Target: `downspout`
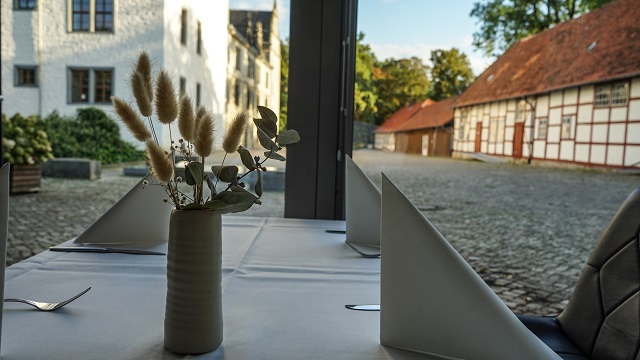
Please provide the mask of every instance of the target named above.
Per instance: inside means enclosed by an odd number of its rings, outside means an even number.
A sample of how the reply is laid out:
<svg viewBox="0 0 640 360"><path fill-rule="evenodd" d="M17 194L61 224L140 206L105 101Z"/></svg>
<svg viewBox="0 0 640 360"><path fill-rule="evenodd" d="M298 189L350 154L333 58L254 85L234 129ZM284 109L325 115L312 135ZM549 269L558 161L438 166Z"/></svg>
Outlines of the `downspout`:
<svg viewBox="0 0 640 360"><path fill-rule="evenodd" d="M525 97L523 97L523 100L531 107L532 111L531 121L532 123L530 129L530 135L528 144L529 146L529 153L527 159L527 164L531 164L533 153L534 140L535 130L536 104L534 103Z"/></svg>
<svg viewBox="0 0 640 360"><path fill-rule="evenodd" d="M38 33L37 56L37 62L38 100L38 113L40 117L44 116L42 112L43 111L42 88L43 85L41 80L43 79L42 73L43 69L42 59L43 37L43 26L42 13L43 1L38 1L36 5L37 9L38 19Z"/></svg>

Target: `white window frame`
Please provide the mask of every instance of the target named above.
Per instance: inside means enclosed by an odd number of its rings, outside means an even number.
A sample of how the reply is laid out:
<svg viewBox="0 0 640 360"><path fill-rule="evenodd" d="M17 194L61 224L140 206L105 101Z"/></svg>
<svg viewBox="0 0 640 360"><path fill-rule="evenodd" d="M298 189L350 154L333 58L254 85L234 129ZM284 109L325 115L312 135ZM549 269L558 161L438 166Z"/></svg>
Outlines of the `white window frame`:
<svg viewBox="0 0 640 360"><path fill-rule="evenodd" d="M536 137L537 140L545 140L547 139L548 127L548 117L538 118L538 127Z"/></svg>
<svg viewBox="0 0 640 360"><path fill-rule="evenodd" d="M89 0L89 29L85 30L74 30L73 25L73 8L74 0L67 0L67 14L68 32L81 33L98 33L111 34L115 33L117 5L117 0L112 0L112 26L111 30L96 30L96 0Z"/></svg>
<svg viewBox="0 0 640 360"><path fill-rule="evenodd" d="M594 91L594 107L605 107L626 106L629 102L629 83L625 81L626 82L619 82L600 85L596 85Z"/></svg>
<svg viewBox="0 0 640 360"><path fill-rule="evenodd" d="M574 126L573 125L574 115L565 115L562 117L561 128L561 139L565 140L574 138L573 134L573 130Z"/></svg>

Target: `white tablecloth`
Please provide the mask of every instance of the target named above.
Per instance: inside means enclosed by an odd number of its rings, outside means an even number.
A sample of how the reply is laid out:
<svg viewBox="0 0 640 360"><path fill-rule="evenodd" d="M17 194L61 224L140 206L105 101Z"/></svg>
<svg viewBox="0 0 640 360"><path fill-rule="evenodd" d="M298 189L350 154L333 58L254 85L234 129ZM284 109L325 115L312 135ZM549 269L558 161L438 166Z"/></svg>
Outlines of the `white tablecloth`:
<svg viewBox="0 0 640 360"><path fill-rule="evenodd" d="M334 221L262 218L223 216L223 292L224 338L222 346L217 351L195 357L206 359L397 359L426 358L422 355L379 345L379 313L346 310L344 304L379 304L380 259L363 259L344 243L344 235L324 232L329 229L345 229L345 222ZM87 253L63 253L47 251L10 267L6 273L5 296L57 301L62 300L90 286L92 290L63 309L51 313L41 312L20 304L5 304L1 351L2 359L181 359L163 348L163 324L166 287L166 256ZM166 252L166 243L150 249Z"/></svg>

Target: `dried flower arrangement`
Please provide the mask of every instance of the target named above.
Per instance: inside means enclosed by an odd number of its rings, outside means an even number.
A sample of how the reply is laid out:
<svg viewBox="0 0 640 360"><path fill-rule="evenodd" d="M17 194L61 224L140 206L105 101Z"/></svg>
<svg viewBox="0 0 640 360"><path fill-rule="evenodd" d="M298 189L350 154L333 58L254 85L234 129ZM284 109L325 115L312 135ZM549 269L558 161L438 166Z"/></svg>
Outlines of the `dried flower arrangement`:
<svg viewBox="0 0 640 360"><path fill-rule="evenodd" d="M298 132L292 129L278 133L277 118L273 111L265 107L258 106L261 119L252 119L257 128L258 140L266 150L263 158L251 154L249 150L239 145L247 125L248 117L246 113L242 112L235 116L224 137L222 146L225 153L222 165L211 166L212 174L217 178L215 182L205 171L205 158L211 155L214 149L214 139L213 116L205 107L199 106L195 110L189 97L184 95L178 99L169 74L163 70L157 74L155 82L155 92L152 77L152 64L149 55L142 51L130 76L131 87L137 106L138 112L127 102L114 96L112 100L116 113L136 139L146 144L150 170L159 183L165 189L167 196L164 201L171 202L178 210L214 210L224 214L245 211L255 204L260 204L262 193L262 172L266 170L264 163L269 159L285 161L284 157L278 153L282 146L297 143L300 139ZM152 120L154 106L157 120L171 129L171 125L177 118L177 124L181 137L176 143L171 139L171 151L165 151L158 141ZM247 171L240 176L237 166L224 164L228 154L237 152ZM250 173L257 171L257 179L254 189L255 194L245 189L245 185L241 180ZM216 192L216 184L220 180L228 185L223 191ZM176 157L184 158L185 168L181 169L176 166ZM190 190L183 191L178 185L184 182L189 186ZM204 185L210 189L210 195L205 198ZM146 118L148 125L140 118L139 114Z"/></svg>

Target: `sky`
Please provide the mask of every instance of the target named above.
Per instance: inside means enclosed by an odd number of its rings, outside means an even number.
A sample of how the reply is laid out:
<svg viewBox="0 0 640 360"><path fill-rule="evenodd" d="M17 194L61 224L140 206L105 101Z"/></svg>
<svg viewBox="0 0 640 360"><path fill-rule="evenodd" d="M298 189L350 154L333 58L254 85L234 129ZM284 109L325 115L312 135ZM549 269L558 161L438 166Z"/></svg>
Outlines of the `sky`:
<svg viewBox="0 0 640 360"><path fill-rule="evenodd" d="M474 51L472 44L473 33L479 29L476 19L468 16L477 0L456 0L452 1L434 0L358 0L358 31L365 34L364 42L370 45L377 58L381 60L388 58L405 58L416 56L422 59L424 64L431 65L429 60L432 50L441 49L449 50L454 47L466 54L470 62L475 75L479 75L493 60L484 57L480 51ZM230 0L230 9L272 10L273 0ZM280 36L283 40L289 36L289 12L290 0L277 0L280 25Z"/></svg>

